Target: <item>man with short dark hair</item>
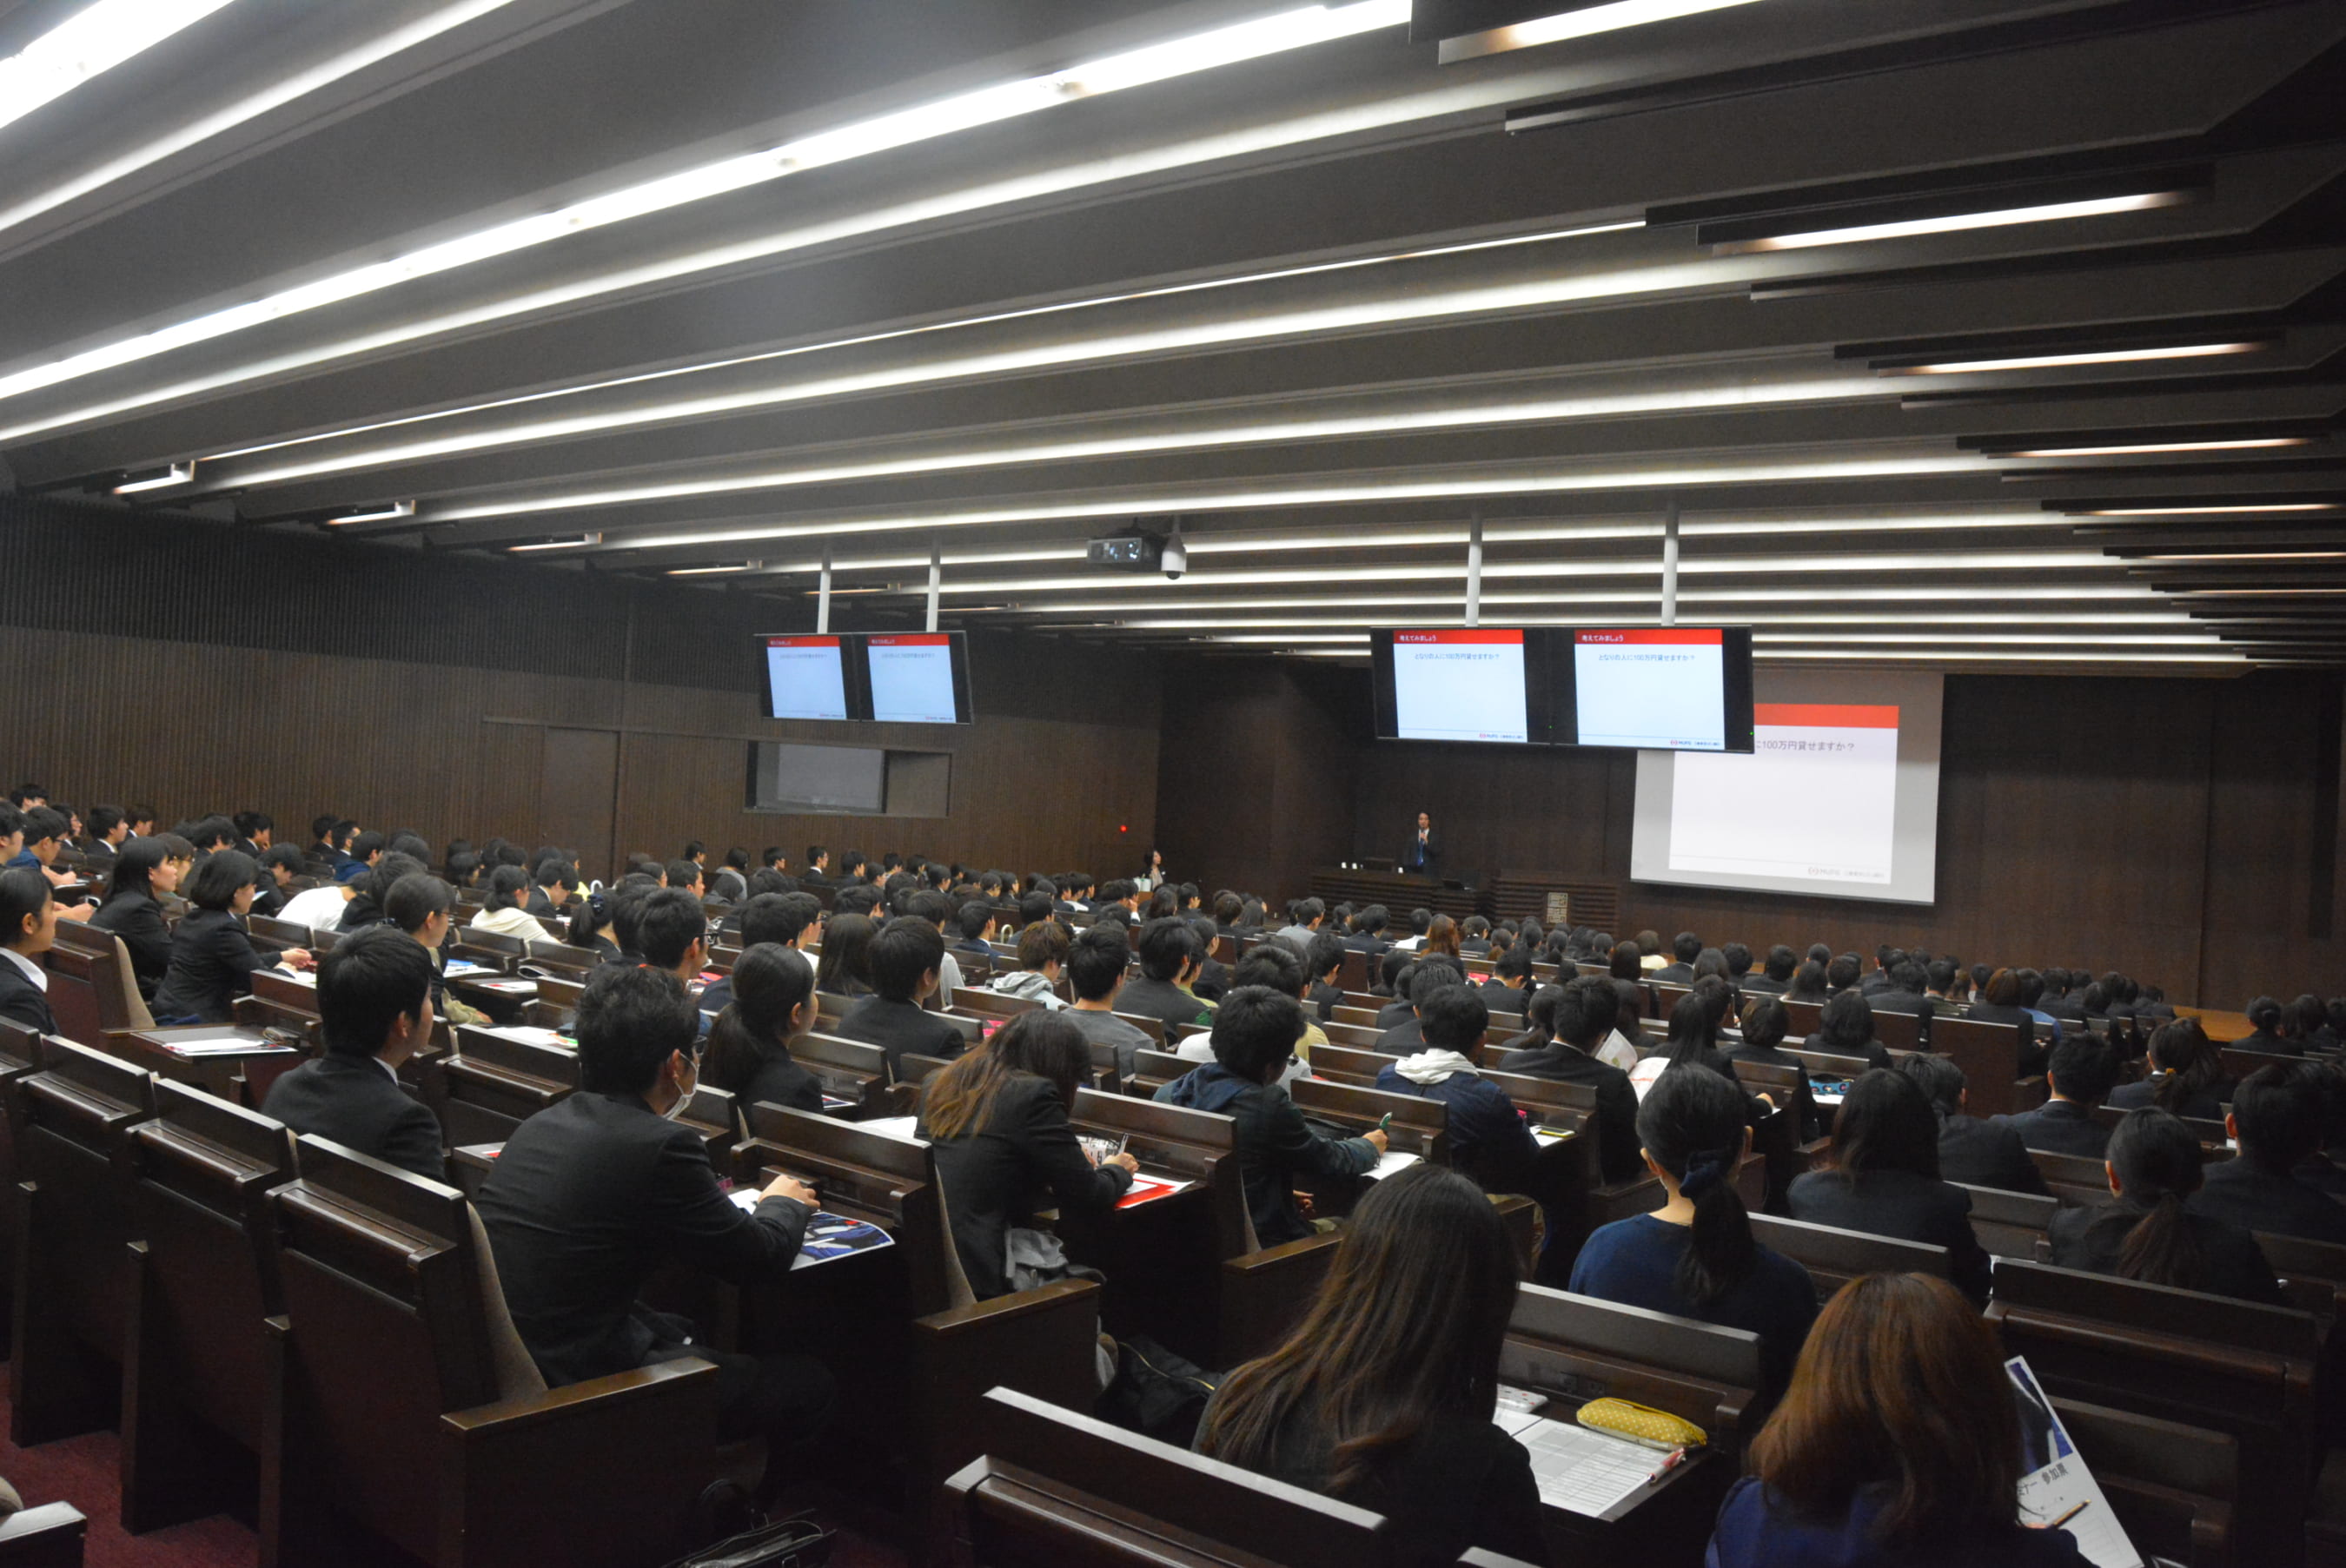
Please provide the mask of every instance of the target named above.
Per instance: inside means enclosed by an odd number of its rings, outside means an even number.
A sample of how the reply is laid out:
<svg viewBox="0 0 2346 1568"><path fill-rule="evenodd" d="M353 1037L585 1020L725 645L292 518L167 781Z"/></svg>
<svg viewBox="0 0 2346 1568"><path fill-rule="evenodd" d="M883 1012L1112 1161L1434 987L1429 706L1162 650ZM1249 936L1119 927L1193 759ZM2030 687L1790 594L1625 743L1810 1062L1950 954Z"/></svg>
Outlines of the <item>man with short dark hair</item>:
<svg viewBox="0 0 2346 1568"><path fill-rule="evenodd" d="M1265 986L1235 986L1213 1016L1212 1044L1215 1059L1160 1088L1155 1097L1159 1102L1230 1115L1235 1119L1232 1134L1256 1243L1264 1247L1307 1237L1314 1231L1294 1202L1294 1176L1357 1176L1372 1168L1385 1149L1385 1135L1375 1130L1355 1138L1324 1139L1312 1132L1279 1082L1306 1026L1300 1004L1295 998Z"/></svg>
<svg viewBox="0 0 2346 1568"><path fill-rule="evenodd" d="M1159 1049L1159 1043L1131 1023L1115 1015L1119 994L1125 987L1129 945L1120 932L1112 927L1088 929L1074 940L1064 963L1076 1001L1065 1013L1093 1045L1105 1045L1114 1049L1119 1077L1128 1080L1136 1074L1137 1051Z"/></svg>
<svg viewBox="0 0 2346 1568"><path fill-rule="evenodd" d="M1891 944L1884 943L1877 945L1874 969L1866 972L1859 983L1862 992L1871 997L1876 993L1888 988L1892 984L1892 973L1896 965L1907 961L1907 953Z"/></svg>
<svg viewBox="0 0 2346 1568"><path fill-rule="evenodd" d="M697 898L682 890L669 888L654 890L645 896L635 918L637 951L645 965L669 972L688 986L696 981L706 962L707 917Z"/></svg>
<svg viewBox="0 0 2346 1568"><path fill-rule="evenodd" d="M387 839L382 833L370 830L362 832L355 832L348 837L344 860L355 860L369 866L373 866L387 850Z"/></svg>
<svg viewBox="0 0 2346 1568"><path fill-rule="evenodd" d="M2049 1190L2018 1131L1999 1118L1991 1120L1966 1115L1967 1088L1964 1071L1946 1056L1916 1052L1899 1059L1897 1069L1914 1080L1931 1101L1939 1121L1938 1150L1941 1179L1964 1185L2043 1195Z"/></svg>
<svg viewBox="0 0 2346 1568"><path fill-rule="evenodd" d="M1672 942L1674 961L1654 971L1650 976L1655 982L1690 986L1695 977L1693 963L1701 952L1703 945L1698 937L1691 932L1681 932Z"/></svg>
<svg viewBox="0 0 2346 1568"><path fill-rule="evenodd" d="M1192 988L1202 970L1205 948L1196 931L1178 917L1166 917L1149 922L1142 929L1137 952L1143 977L1126 985L1119 1008L1130 1015L1158 1018L1166 1027L1168 1050L1178 1044L1178 1031L1181 1026L1209 1022L1213 1005L1197 996Z"/></svg>
<svg viewBox="0 0 2346 1568"><path fill-rule="evenodd" d="M906 901L905 913L931 921L936 928L942 940L950 940L955 928L956 911L951 899L942 892L927 888L911 894ZM963 972L952 949L941 946L938 994L948 1002L964 984Z"/></svg>
<svg viewBox="0 0 2346 1568"><path fill-rule="evenodd" d="M2033 1110L1993 1118L2018 1132L2028 1149L2105 1158L2111 1131L2096 1123L2091 1113L2116 1084L2117 1063L2109 1045L2088 1033L2063 1041L2052 1053L2049 1074L2052 1092L2045 1104Z"/></svg>
<svg viewBox="0 0 2346 1568"><path fill-rule="evenodd" d="M1332 1021L1333 1008L1345 1004L1345 993L1341 983L1346 944L1329 932L1315 932L1304 953L1304 968L1310 981L1304 998L1307 1007L1314 1010L1321 1025Z"/></svg>
<svg viewBox="0 0 2346 1568"><path fill-rule="evenodd" d="M1292 906L1290 923L1274 933L1276 939L1288 943L1300 954L1308 952L1311 938L1320 929L1327 912L1325 904L1318 898L1306 898Z"/></svg>
<svg viewBox="0 0 2346 1568"><path fill-rule="evenodd" d="M1536 960L1528 946L1519 945L1510 949L1494 961L1490 977L1481 982L1476 991L1490 1012L1523 1015L1532 993L1531 983Z"/></svg>
<svg viewBox="0 0 2346 1568"><path fill-rule="evenodd" d="M1447 1106L1446 1142L1452 1164L1490 1192L1520 1192L1539 1149L1510 1096L1478 1074L1470 1054L1488 1027L1489 1013L1473 988L1463 985L1436 986L1418 1011L1424 1048L1378 1072L1376 1088L1440 1102Z"/></svg>
<svg viewBox="0 0 2346 1568"><path fill-rule="evenodd" d="M94 865L101 867L111 863L130 836L126 812L119 805L101 804L91 808L86 820L87 829L82 852Z"/></svg>
<svg viewBox="0 0 2346 1568"><path fill-rule="evenodd" d="M873 993L858 1001L834 1030L839 1037L880 1045L884 1049L892 1078L903 1077L903 1056L907 1053L948 1059L961 1055L968 1042L954 1025L919 1005L938 987L944 942L934 924L917 916L902 916L889 921L872 939L867 952Z"/></svg>
<svg viewBox="0 0 2346 1568"><path fill-rule="evenodd" d="M1352 916L1349 933L1341 938L1342 947L1374 957L1384 952L1389 945L1381 935L1388 923L1388 911L1383 905L1371 905Z"/></svg>
<svg viewBox="0 0 2346 1568"><path fill-rule="evenodd" d="M1620 1002L1614 982L1605 975L1579 976L1564 986L1554 1014L1555 1036L1549 1045L1509 1053L1499 1064L1502 1071L1592 1085L1595 1095L1595 1121L1601 1173L1606 1183L1632 1179L1644 1168L1636 1125L1638 1101L1626 1072L1598 1059L1595 1054L1616 1025Z"/></svg>
<svg viewBox="0 0 2346 1568"><path fill-rule="evenodd" d="M1938 1009L1926 994L1927 974L1923 966L1910 958L1902 958L1892 964L1886 985L1865 993L1876 1013L1886 1012L1926 1017L1933 1016Z"/></svg>
<svg viewBox="0 0 2346 1568"><path fill-rule="evenodd" d="M802 883L812 886L830 886L832 880L829 873L831 856L827 847L819 844L809 846L806 851L803 870L799 878Z"/></svg>
<svg viewBox="0 0 2346 1568"><path fill-rule="evenodd" d="M430 1108L405 1093L397 1069L428 1041L434 1018L431 994L436 975L431 958L411 936L385 923L349 935L322 955L317 965L317 995L326 1051L277 1079L264 1101L263 1114L299 1133L317 1135L434 1181L445 1181L441 1129Z"/></svg>
<svg viewBox="0 0 2346 1568"><path fill-rule="evenodd" d="M955 919L961 939L954 944L960 952L991 960L993 953L991 943L998 934L999 918L995 910L982 898L974 898L962 905Z"/></svg>
<svg viewBox="0 0 2346 1568"><path fill-rule="evenodd" d="M265 918L277 918L295 893L293 883L307 875L307 861L300 850L290 845L278 845L266 850L257 860L262 877L249 913Z"/></svg>
<svg viewBox="0 0 2346 1568"><path fill-rule="evenodd" d="M2292 1060L2261 1067L2239 1083L2226 1118L2227 1134L2239 1144L2236 1158L2208 1164L2201 1189L2186 1201L2189 1211L2230 1222L2245 1229L2334 1244L2346 1243L2346 1209L2328 1195L2300 1181L2294 1173L2320 1152L2338 1084L2331 1067Z"/></svg>
<svg viewBox="0 0 2346 1568"><path fill-rule="evenodd" d="M1747 974L1739 981L1739 988L1747 994L1781 995L1788 990L1798 967L1798 958L1790 947L1778 943L1769 950L1761 972L1756 975Z"/></svg>
<svg viewBox="0 0 2346 1568"><path fill-rule="evenodd" d="M715 1349L684 1319L644 1307L640 1297L654 1273L672 1262L741 1284L780 1280L790 1269L817 1203L813 1189L789 1175L779 1176L750 1205L735 1202L710 1166L703 1134L669 1119L698 1088L699 1047L692 1002L674 976L651 968L604 967L590 979L578 1005L579 1089L522 1124L506 1141L477 1199L514 1325L548 1384L560 1386L692 1356L715 1363L719 1435L733 1439L762 1433L770 1440L769 1479L780 1472L777 1458L814 1436L827 1421L835 1389L828 1371L805 1356L752 1356Z"/></svg>
<svg viewBox="0 0 2346 1568"><path fill-rule="evenodd" d="M1426 1044L1421 1029L1426 1002L1438 989L1469 985L1462 970L1439 956L1419 961L1407 974L1410 1014L1384 1029L1373 1049L1391 1054L1404 1055L1423 1049Z"/></svg>

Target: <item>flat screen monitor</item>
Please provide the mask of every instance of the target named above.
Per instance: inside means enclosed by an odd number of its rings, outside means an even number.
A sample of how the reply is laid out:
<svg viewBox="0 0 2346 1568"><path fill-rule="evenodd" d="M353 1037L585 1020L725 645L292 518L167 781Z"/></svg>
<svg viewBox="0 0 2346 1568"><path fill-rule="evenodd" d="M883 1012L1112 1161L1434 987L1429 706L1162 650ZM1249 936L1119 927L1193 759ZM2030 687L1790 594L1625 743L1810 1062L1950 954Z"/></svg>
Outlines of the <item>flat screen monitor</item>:
<svg viewBox="0 0 2346 1568"><path fill-rule="evenodd" d="M1751 638L1748 627L1629 626L1569 631L1570 732L1557 738L1574 745L1658 750L1749 753L1754 749Z"/></svg>
<svg viewBox="0 0 2346 1568"><path fill-rule="evenodd" d="M858 717L852 703L845 651L846 639L839 635L771 635L762 638L768 717L780 719L844 720Z"/></svg>
<svg viewBox="0 0 2346 1568"><path fill-rule="evenodd" d="M881 722L965 724L973 721L965 634L954 632L861 634L855 639L862 646L870 697L869 718Z"/></svg>
<svg viewBox="0 0 2346 1568"><path fill-rule="evenodd" d="M1492 627L1380 630L1371 635L1380 738L1505 744L1545 744L1551 740L1550 638L1545 631Z"/></svg>

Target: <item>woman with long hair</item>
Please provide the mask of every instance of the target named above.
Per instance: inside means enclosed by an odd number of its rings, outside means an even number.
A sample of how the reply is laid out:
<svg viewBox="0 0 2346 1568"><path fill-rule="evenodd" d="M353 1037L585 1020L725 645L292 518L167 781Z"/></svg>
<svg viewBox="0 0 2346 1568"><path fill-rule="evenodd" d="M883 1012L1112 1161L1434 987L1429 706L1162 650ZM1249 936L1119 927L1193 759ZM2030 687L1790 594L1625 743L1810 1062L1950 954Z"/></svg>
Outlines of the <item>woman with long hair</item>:
<svg viewBox="0 0 2346 1568"><path fill-rule="evenodd" d="M488 877L486 902L469 923L474 928L530 941L551 942L556 940L536 918L527 913L523 904L529 895L529 874L522 866L498 866Z"/></svg>
<svg viewBox="0 0 2346 1568"><path fill-rule="evenodd" d="M1662 1184L1669 1200L1658 1211L1601 1227L1590 1236L1575 1263L1568 1288L1576 1293L1750 1331L1760 1335L1763 1370L1770 1389L1781 1388L1816 1311L1815 1289L1803 1268L1758 1243L1734 1179L1751 1140L1743 1092L1713 1072L1687 1071L1664 1074L1637 1108L1637 1131L1645 1166Z"/></svg>
<svg viewBox="0 0 2346 1568"><path fill-rule="evenodd" d="M818 1115L823 1110L820 1080L791 1058L790 1044L811 1031L818 1019L814 969L798 951L774 942L760 942L744 949L729 974L730 1000L712 1023L700 1075L703 1082L733 1095L743 1108L764 1102Z"/></svg>
<svg viewBox="0 0 2346 1568"><path fill-rule="evenodd" d="M1167 879L1161 850L1152 847L1148 850L1142 869L1133 880L1137 890L1144 893L1150 892L1166 884Z"/></svg>
<svg viewBox="0 0 2346 1568"><path fill-rule="evenodd" d="M1833 994L1821 1009L1818 1027L1804 1041L1804 1049L1862 1060L1869 1069L1888 1069L1892 1064L1888 1053L1874 1035L1874 1013L1869 999L1854 987Z"/></svg>
<svg viewBox="0 0 2346 1568"><path fill-rule="evenodd" d="M2177 1116L2220 1122L2237 1084L2222 1072L2220 1051L2196 1018L2182 1018L2158 1026L2147 1047L2151 1072L2144 1080L2115 1088L2104 1102L2114 1108L2130 1111L2152 1105Z"/></svg>
<svg viewBox="0 0 2346 1568"><path fill-rule="evenodd" d="M151 1001L170 964L170 933L162 915L158 898L178 889L180 865L170 859L166 842L158 837L132 839L123 846L113 862L107 894L87 923L94 929L109 931L121 939L129 954L137 983L144 998Z"/></svg>
<svg viewBox="0 0 2346 1568"><path fill-rule="evenodd" d="M1813 1170L1794 1179L1788 1192L1793 1219L1946 1247L1953 1279L1975 1301L1985 1304L1992 1266L1970 1223L1971 1198L1962 1188L1941 1179L1938 1159L1939 1122L1929 1096L1910 1076L1892 1069L1864 1072L1848 1089L1834 1121L1831 1170Z"/></svg>
<svg viewBox="0 0 2346 1568"><path fill-rule="evenodd" d="M1230 1373L1207 1410L1195 1443L1198 1452L1378 1512L1392 1522L1395 1563L1415 1568L1451 1564L1473 1546L1541 1563L1550 1560L1541 1532L1539 1494L1526 1451L1493 1423L1500 1353L1518 1284L1517 1258L1488 1197L1459 1172L1421 1164L1378 1183L1354 1210L1314 1302L1277 1350Z"/></svg>
<svg viewBox="0 0 2346 1568"><path fill-rule="evenodd" d="M1038 1009L1018 1014L1001 1025L983 1045L958 1057L924 1084L917 1134L931 1141L957 1252L973 1292L984 1299L1063 1277L1068 1268L1050 1236L1033 1226L1030 1206L1046 1189L1064 1215L1105 1216L1127 1189L1138 1162L1130 1155L1117 1154L1096 1163L1076 1137L1068 1116L1079 1086L1090 1071L1090 1047L1078 1025L1063 1014Z"/></svg>
<svg viewBox="0 0 2346 1568"><path fill-rule="evenodd" d="M1437 913L1433 917L1418 949L1419 958L1442 954L1454 960L1460 960L1460 937L1458 924L1447 914Z"/></svg>
<svg viewBox="0 0 2346 1568"><path fill-rule="evenodd" d="M1642 955L1637 942L1625 941L1612 946L1606 956L1609 976L1615 980L1639 981L1643 978Z"/></svg>
<svg viewBox="0 0 2346 1568"><path fill-rule="evenodd" d="M2105 1165L2115 1202L2097 1207L2063 1207L2047 1227L2055 1266L2274 1305L2283 1301L2275 1275L2251 1234L2229 1221L2186 1211L2185 1204L2202 1184L2202 1156L2197 1138L2180 1120L2162 1109L2147 1108L2127 1114L2111 1135Z"/></svg>
<svg viewBox="0 0 2346 1568"><path fill-rule="evenodd" d="M2028 1528L2018 1522L2018 1482L2025 1470L2019 1406L1994 1333L1955 1289L1936 1277L1901 1274L1862 1277L1840 1289L1817 1319L1781 1402L1751 1446L1750 1474L1736 1483L1720 1510L1706 1561L1715 1568L1887 1568L1891 1564L1994 1564L1996 1568L2087 1568L2088 1563L2066 1530Z"/></svg>
<svg viewBox="0 0 2346 1568"><path fill-rule="evenodd" d="M1664 1074L1681 1065L1706 1068L1737 1084L1732 1066L1716 1046L1716 1018L1709 1000L1699 993L1688 993L1673 1005L1662 1051L1639 1062L1630 1074L1631 1082L1642 1099Z"/></svg>
<svg viewBox="0 0 2346 1568"><path fill-rule="evenodd" d="M611 932L614 921L616 901L608 893L595 891L575 903L565 934L565 941L569 945L595 954L603 962L610 962L619 957L620 950Z"/></svg>
<svg viewBox="0 0 2346 1568"><path fill-rule="evenodd" d="M872 995L868 951L879 927L870 916L834 913L824 925L815 983L818 992L847 997Z"/></svg>

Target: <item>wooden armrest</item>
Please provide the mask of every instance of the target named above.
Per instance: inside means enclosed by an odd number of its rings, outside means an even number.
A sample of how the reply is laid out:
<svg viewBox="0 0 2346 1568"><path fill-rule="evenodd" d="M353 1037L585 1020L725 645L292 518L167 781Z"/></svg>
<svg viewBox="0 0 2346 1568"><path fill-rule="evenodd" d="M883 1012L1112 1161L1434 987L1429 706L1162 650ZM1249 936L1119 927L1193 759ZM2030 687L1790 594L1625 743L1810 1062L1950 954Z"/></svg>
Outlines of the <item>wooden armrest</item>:
<svg viewBox="0 0 2346 1568"><path fill-rule="evenodd" d="M688 1357L546 1390L543 1395L498 1402L441 1415L444 1431L468 1438L500 1431L517 1431L596 1411L697 1392L693 1383L705 1380L713 1412L716 1368L711 1362Z"/></svg>
<svg viewBox="0 0 2346 1568"><path fill-rule="evenodd" d="M1063 1304L1096 1296L1102 1288L1094 1281L1066 1278L1024 1291L972 1303L913 1319L915 1332L929 1336L947 1334L986 1323L1002 1323L1062 1308Z"/></svg>
<svg viewBox="0 0 2346 1568"><path fill-rule="evenodd" d="M1338 1245L1341 1239L1341 1232L1328 1232L1314 1235L1225 1260L1222 1266L1226 1273L1242 1275L1276 1268L1292 1258Z"/></svg>

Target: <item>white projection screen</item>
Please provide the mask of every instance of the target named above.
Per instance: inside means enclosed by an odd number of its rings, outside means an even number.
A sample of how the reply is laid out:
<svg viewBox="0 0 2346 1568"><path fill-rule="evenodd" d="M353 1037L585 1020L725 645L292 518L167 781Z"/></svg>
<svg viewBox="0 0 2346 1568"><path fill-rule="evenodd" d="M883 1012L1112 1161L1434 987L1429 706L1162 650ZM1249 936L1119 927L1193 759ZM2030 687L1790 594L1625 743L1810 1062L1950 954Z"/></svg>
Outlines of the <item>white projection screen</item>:
<svg viewBox="0 0 2346 1568"><path fill-rule="evenodd" d="M1755 751L1749 756L1640 750L1637 759L1630 874L1636 881L1917 903L1933 901L1943 680L1941 674L1782 669L1761 665L1755 672Z"/></svg>

